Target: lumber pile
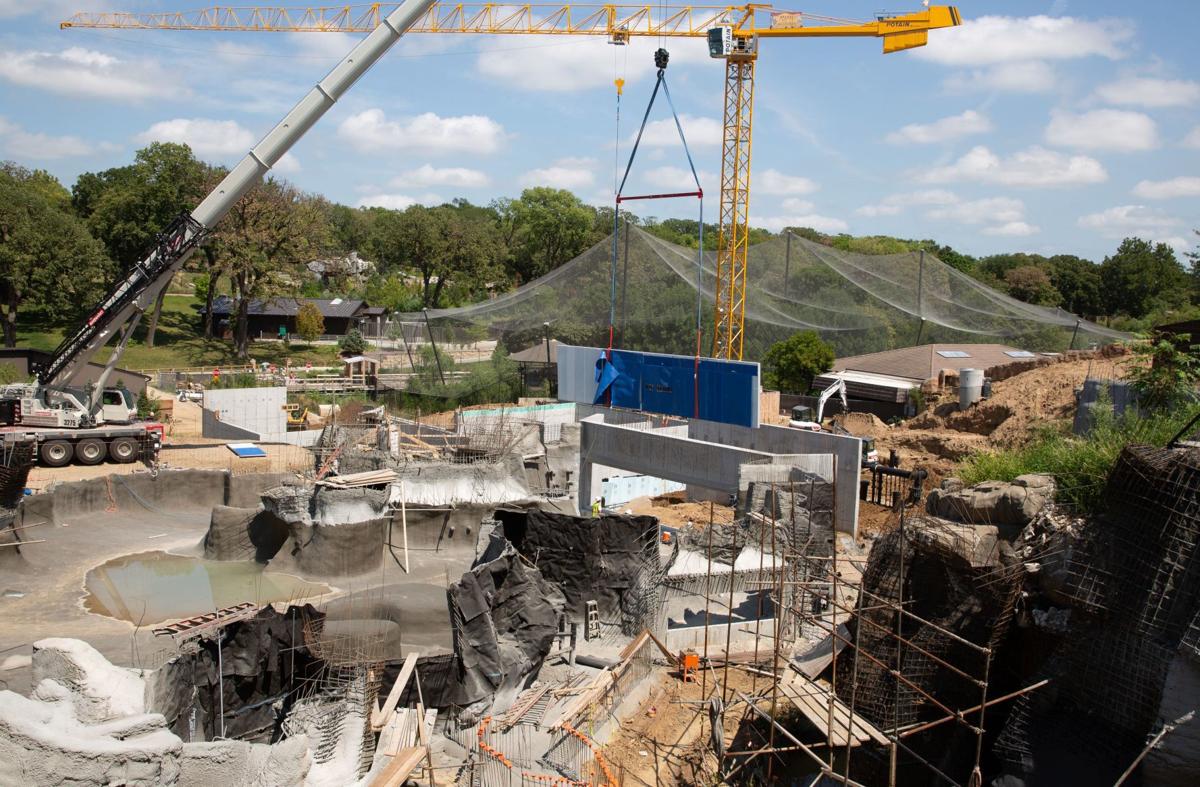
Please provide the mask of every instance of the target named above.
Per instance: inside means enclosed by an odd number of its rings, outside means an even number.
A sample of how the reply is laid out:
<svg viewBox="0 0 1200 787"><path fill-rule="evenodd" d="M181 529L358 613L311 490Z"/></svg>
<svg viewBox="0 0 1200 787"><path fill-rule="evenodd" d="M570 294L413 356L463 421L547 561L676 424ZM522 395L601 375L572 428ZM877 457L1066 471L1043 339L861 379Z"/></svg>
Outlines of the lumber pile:
<svg viewBox="0 0 1200 787"><path fill-rule="evenodd" d="M317 485L342 489L355 488L390 484L399 478L398 474L392 469L377 470L327 477L316 482Z"/></svg>

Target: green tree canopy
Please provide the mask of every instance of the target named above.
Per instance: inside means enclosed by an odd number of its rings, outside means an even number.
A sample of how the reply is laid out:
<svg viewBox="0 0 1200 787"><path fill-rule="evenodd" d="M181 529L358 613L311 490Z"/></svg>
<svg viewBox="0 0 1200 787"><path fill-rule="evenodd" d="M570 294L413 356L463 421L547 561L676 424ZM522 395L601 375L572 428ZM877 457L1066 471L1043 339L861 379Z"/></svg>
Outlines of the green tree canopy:
<svg viewBox="0 0 1200 787"><path fill-rule="evenodd" d="M153 246L155 237L181 212L194 208L206 192L207 166L195 158L188 145L156 142L138 151L133 164L96 173L85 173L78 178L72 193L72 202L77 212L86 219L91 232L104 243L111 256L124 270L141 261Z"/></svg>
<svg viewBox="0 0 1200 787"><path fill-rule="evenodd" d="M297 332L303 340L310 343L317 340L324 334L325 328L324 318L319 307L310 301L306 300L299 305L296 318Z"/></svg>
<svg viewBox="0 0 1200 787"><path fill-rule="evenodd" d="M593 236L595 212L569 191L544 187L525 189L518 199L501 199L492 204L498 215L501 233L509 253L509 265L522 282L528 282L556 268L580 254L601 237Z"/></svg>
<svg viewBox="0 0 1200 787"><path fill-rule="evenodd" d="M33 312L55 324L67 324L100 299L114 268L103 247L90 235L85 225L69 209L69 194L51 175L41 171L30 171L8 162L0 164L0 311L5 346L15 347L18 314Z"/></svg>
<svg viewBox="0 0 1200 787"><path fill-rule="evenodd" d="M231 281L235 305L234 327L236 352L239 358L247 357L250 338L248 332L248 309L251 300L262 300L294 292L305 273L304 264L322 253L328 246L329 232L325 214L316 201L285 181L269 178L238 201L218 227L221 255Z"/></svg>
<svg viewBox="0 0 1200 787"><path fill-rule="evenodd" d="M764 387L790 393L808 393L814 377L831 369L835 356L832 346L821 340L816 332L811 330L792 334L789 338L772 345L763 357Z"/></svg>
<svg viewBox="0 0 1200 787"><path fill-rule="evenodd" d="M1190 281L1170 246L1164 243L1153 243L1137 238L1126 238L1112 256L1106 258L1100 268L1102 289L1108 314L1125 314L1139 318L1157 309L1180 306L1187 302L1190 294Z"/></svg>
<svg viewBox="0 0 1200 787"><path fill-rule="evenodd" d="M1061 296L1052 283L1049 275L1040 267L1030 264L1012 268L1006 271L1004 278L1009 294L1018 299L1032 304L1050 306L1057 305Z"/></svg>

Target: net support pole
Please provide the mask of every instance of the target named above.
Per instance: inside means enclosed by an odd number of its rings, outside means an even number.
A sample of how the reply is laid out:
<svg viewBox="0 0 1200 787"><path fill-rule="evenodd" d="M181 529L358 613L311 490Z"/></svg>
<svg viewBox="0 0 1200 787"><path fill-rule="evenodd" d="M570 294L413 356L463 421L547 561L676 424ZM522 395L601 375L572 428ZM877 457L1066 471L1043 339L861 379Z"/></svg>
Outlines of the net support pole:
<svg viewBox="0 0 1200 787"><path fill-rule="evenodd" d="M629 260L629 241L630 223L627 215L624 220L624 238L622 278L621 289L621 318L619 336L624 345L627 340L626 332L627 330L627 291Z"/></svg>
<svg viewBox="0 0 1200 787"><path fill-rule="evenodd" d="M785 269L783 295L784 299L787 299L789 290L790 272L791 244L792 236L791 231L786 231L785 264Z"/></svg>
<svg viewBox="0 0 1200 787"><path fill-rule="evenodd" d="M444 375L444 371L440 359L440 355L433 335L430 321L427 309L422 309L424 316L428 335L435 360L438 369L440 381L443 386L446 384Z"/></svg>
<svg viewBox="0 0 1200 787"><path fill-rule="evenodd" d="M1077 318L1074 327L1069 347L1068 350L1073 350L1079 329L1081 320Z"/></svg>

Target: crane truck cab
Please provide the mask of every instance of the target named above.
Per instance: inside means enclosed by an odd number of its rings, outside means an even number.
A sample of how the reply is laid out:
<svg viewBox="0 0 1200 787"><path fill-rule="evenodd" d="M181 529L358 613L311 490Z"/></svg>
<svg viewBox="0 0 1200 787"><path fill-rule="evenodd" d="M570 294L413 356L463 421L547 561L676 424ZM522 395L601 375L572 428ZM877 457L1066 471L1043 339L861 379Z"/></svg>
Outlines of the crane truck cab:
<svg viewBox="0 0 1200 787"><path fill-rule="evenodd" d="M86 403L89 399L88 393L82 389L68 388L53 391L53 396L47 395L47 389L35 384L19 384L0 388L0 401L8 403L1 412L6 414L6 422L0 425L18 425L57 428L85 428L106 424L131 424L137 419L136 400L131 391L122 387L106 387L100 398L100 407L94 416L90 415Z"/></svg>

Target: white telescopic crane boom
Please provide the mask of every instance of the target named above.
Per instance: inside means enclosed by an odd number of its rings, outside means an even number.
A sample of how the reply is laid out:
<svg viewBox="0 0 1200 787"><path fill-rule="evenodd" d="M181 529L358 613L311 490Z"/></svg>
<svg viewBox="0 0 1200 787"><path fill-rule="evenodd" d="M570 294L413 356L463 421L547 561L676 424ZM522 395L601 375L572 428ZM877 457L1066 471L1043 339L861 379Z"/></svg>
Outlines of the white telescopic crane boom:
<svg viewBox="0 0 1200 787"><path fill-rule="evenodd" d="M94 354L119 330L122 336L96 386L88 410L94 414L106 381L124 350L143 312L154 303L159 293L190 256L202 239L227 213L337 101L365 72L371 68L414 23L424 16L435 0L406 0L346 55L229 173L189 216L181 216L160 237L158 247L119 282L78 331L63 341L48 364L36 370L41 385L61 389L72 384Z"/></svg>

